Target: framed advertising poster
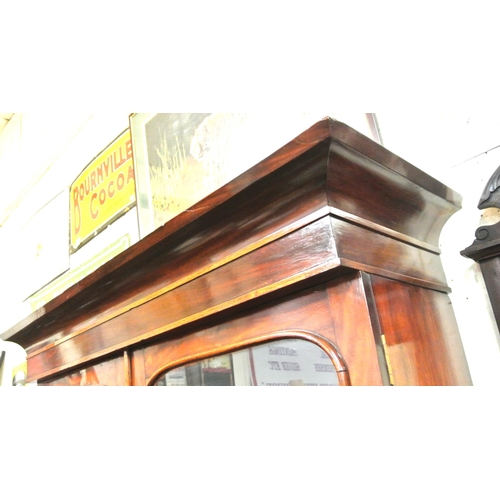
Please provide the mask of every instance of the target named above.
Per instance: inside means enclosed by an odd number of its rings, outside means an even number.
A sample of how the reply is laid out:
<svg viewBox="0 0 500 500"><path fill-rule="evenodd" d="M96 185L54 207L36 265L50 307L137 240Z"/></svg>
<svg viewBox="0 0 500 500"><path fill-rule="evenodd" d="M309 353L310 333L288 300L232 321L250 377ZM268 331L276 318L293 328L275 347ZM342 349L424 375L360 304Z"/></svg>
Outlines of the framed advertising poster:
<svg viewBox="0 0 500 500"><path fill-rule="evenodd" d="M136 173L140 237L143 237L210 193L203 170L203 165L196 156L190 152L195 149L191 145L198 128L209 113L187 113L175 114L137 113L132 115L130 121Z"/></svg>
<svg viewBox="0 0 500 500"><path fill-rule="evenodd" d="M118 137L87 166L71 186L70 203L70 251L74 252L132 207L136 203L135 188L135 179L130 132L128 128Z"/></svg>

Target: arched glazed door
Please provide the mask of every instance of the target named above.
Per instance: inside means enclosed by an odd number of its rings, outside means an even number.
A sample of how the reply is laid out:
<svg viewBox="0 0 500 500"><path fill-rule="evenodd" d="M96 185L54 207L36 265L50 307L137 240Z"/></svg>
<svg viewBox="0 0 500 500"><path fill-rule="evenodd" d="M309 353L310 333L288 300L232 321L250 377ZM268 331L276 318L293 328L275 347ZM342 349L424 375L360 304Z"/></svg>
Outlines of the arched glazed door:
<svg viewBox="0 0 500 500"><path fill-rule="evenodd" d="M274 332L266 336L268 340L257 344L253 343L235 350L205 357L193 356L194 360L186 360L181 364L175 361L161 367L151 378L148 385L165 386L327 386L350 385L346 364L337 349L328 341L310 332L302 331Z"/></svg>

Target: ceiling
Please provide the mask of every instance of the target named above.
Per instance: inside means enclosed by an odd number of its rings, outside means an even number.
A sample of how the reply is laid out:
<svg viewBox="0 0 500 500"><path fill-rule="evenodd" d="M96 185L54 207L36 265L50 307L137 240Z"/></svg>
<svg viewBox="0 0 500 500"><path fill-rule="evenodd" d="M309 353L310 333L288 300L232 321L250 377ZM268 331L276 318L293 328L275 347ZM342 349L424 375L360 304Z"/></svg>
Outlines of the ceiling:
<svg viewBox="0 0 500 500"><path fill-rule="evenodd" d="M4 113L0 112L0 133L1 133L3 129L8 122L12 117L15 114L13 113Z"/></svg>

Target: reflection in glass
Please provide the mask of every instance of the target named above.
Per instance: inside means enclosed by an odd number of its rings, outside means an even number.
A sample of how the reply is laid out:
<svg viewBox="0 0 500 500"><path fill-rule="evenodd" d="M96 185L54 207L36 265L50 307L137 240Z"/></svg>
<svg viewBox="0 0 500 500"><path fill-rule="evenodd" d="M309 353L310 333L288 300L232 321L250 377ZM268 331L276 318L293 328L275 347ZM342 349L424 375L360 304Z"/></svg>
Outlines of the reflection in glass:
<svg viewBox="0 0 500 500"><path fill-rule="evenodd" d="M318 346L310 342L299 339L285 339L259 345L232 353L219 356L183 366L168 372L157 381L156 385L161 386L299 386L335 386L339 384L337 373L329 356Z"/></svg>

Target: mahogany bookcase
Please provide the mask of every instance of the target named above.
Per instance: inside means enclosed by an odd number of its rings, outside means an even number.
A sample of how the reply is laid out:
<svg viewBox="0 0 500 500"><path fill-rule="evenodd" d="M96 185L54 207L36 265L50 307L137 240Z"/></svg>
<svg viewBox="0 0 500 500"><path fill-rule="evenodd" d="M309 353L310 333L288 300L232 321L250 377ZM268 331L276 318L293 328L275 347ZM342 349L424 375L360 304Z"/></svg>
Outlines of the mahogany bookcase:
<svg viewBox="0 0 500 500"><path fill-rule="evenodd" d="M28 380L43 385L152 385L163 372L184 364L277 339L303 338L323 348L333 361L340 385L471 385L471 379L452 307L438 247L441 228L460 207L461 197L446 186L343 123L326 117L258 164L138 242L10 329L9 339L20 344L28 351Z"/></svg>

